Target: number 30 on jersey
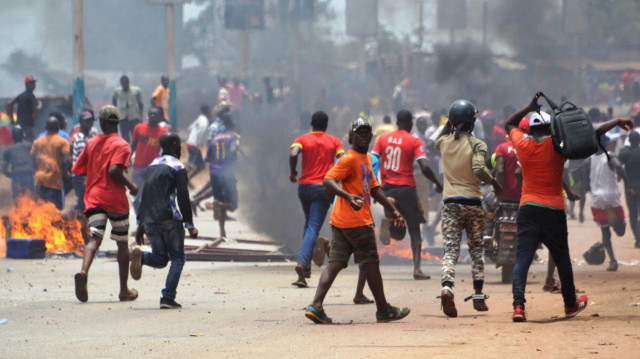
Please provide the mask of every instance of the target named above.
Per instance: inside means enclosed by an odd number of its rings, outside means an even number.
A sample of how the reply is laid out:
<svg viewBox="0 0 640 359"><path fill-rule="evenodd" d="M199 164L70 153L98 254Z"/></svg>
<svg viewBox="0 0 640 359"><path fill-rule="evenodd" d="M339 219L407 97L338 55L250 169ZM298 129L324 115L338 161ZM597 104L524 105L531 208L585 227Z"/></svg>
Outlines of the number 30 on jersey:
<svg viewBox="0 0 640 359"><path fill-rule="evenodd" d="M385 160L383 164L384 169L387 170L391 169L392 171L396 171L399 169L401 160L401 148L392 146L387 146L385 149Z"/></svg>

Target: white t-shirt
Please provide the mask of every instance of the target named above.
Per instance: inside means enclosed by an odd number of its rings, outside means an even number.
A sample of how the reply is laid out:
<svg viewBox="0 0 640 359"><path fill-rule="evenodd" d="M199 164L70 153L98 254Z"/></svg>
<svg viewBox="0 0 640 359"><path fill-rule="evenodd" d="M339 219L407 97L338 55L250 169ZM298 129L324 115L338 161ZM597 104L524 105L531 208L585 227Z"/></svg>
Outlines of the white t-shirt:
<svg viewBox="0 0 640 359"><path fill-rule="evenodd" d="M621 195L618 186L615 170L610 169L605 154L602 153L591 156L590 180L591 194L591 207L599 209L604 209L608 205L612 206L613 208L621 206ZM617 161L613 156L611 161Z"/></svg>
<svg viewBox="0 0 640 359"><path fill-rule="evenodd" d="M207 139L208 118L204 115L200 114L192 124L188 127L189 133L186 143L189 145L199 148L203 146Z"/></svg>

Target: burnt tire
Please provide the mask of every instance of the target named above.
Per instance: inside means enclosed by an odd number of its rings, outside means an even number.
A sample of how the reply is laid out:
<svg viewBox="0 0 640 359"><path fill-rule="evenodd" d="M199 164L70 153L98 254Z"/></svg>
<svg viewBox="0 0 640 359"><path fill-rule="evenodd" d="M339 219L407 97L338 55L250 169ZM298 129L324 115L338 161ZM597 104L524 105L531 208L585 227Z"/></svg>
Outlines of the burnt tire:
<svg viewBox="0 0 640 359"><path fill-rule="evenodd" d="M513 280L513 273L514 265L512 264L503 264L502 267L502 281L501 279L502 284L511 284Z"/></svg>

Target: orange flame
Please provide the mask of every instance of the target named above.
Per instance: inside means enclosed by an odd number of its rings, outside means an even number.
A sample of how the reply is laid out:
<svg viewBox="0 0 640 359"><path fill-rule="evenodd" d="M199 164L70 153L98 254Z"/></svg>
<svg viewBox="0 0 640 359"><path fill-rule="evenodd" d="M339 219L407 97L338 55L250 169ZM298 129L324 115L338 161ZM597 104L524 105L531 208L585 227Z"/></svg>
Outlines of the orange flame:
<svg viewBox="0 0 640 359"><path fill-rule="evenodd" d="M390 245L382 246L378 246L378 250L380 257L386 256L402 258L411 259L413 258L412 250L409 243L404 241L396 241L392 240ZM423 250L421 257L422 259L442 261L440 257L433 255L427 251Z"/></svg>
<svg viewBox="0 0 640 359"><path fill-rule="evenodd" d="M17 204L12 207L8 216L11 227L11 238L36 239L45 239L48 253L55 252L59 250L66 251L74 251L80 246L84 244L82 230L85 225L81 220L63 215L52 203L39 200L35 201L28 196L24 196L17 199ZM6 231L4 221L0 221L0 234L3 240L0 244L0 255L6 256L6 240L5 235Z"/></svg>

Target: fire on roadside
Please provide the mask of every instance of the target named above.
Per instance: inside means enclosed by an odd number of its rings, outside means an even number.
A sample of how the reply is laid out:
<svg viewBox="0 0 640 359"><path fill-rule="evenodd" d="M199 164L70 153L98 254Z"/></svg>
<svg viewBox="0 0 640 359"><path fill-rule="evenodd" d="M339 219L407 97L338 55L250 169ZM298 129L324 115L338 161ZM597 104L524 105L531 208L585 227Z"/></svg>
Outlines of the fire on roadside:
<svg viewBox="0 0 640 359"><path fill-rule="evenodd" d="M8 215L9 221L11 228L11 238L32 239L44 239L46 243L47 254L61 250L65 252L75 251L85 243L82 234L82 230L85 225L82 221L73 216L63 215L51 202L35 201L28 196L24 196L17 199L17 204L12 207ZM6 235L7 231L4 221L0 221L0 234L1 238L0 249L0 256L4 257L6 254Z"/></svg>
<svg viewBox="0 0 640 359"><path fill-rule="evenodd" d="M413 255L411 247L409 242L403 241L398 241L392 240L390 245L382 246L378 245L378 252L380 257L387 256L399 258L412 259ZM427 251L423 250L421 255L421 259L443 261L440 257L433 255Z"/></svg>

